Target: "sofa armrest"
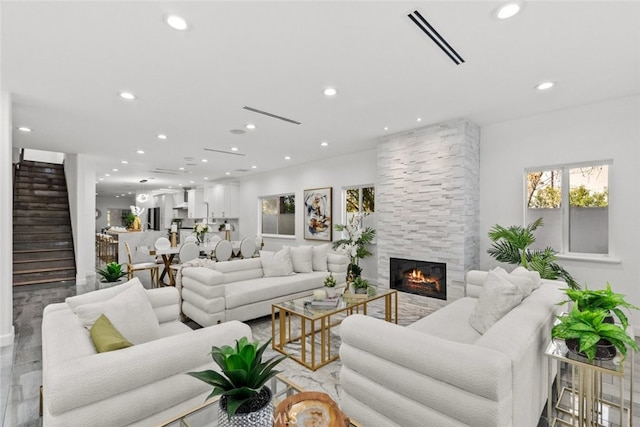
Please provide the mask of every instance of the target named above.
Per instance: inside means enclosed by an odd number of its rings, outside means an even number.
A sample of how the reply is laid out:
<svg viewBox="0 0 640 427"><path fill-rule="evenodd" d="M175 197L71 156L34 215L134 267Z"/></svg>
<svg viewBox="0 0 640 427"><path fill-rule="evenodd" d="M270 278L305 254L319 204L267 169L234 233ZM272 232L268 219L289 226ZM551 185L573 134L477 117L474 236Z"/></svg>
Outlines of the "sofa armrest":
<svg viewBox="0 0 640 427"><path fill-rule="evenodd" d="M178 290L173 287L164 287L146 290L147 296L160 323L175 321L179 320L180 314L180 295Z"/></svg>
<svg viewBox="0 0 640 427"><path fill-rule="evenodd" d="M250 326L237 321L226 322L226 323L179 334L116 351L95 354L67 361L55 366L51 366L43 372L43 379L45 400L49 413L57 414L133 390L160 380L194 370L213 368L214 364L210 356L211 346L233 345L236 340L244 336L252 338Z"/></svg>
<svg viewBox="0 0 640 427"><path fill-rule="evenodd" d="M192 279L205 285L211 286L216 285L220 285L224 283L224 273L211 269L204 267L183 267L181 273L183 277L188 277Z"/></svg>
<svg viewBox="0 0 640 427"><path fill-rule="evenodd" d="M346 273L348 268L349 262L350 261L348 256L334 251L330 251L327 255L327 262L328 270L333 273Z"/></svg>
<svg viewBox="0 0 640 427"><path fill-rule="evenodd" d="M473 424L473 417L495 420L506 413L510 414L512 381L511 363L507 357L497 351L472 345L450 341L367 316L351 315L342 322L340 332L342 339L340 354L346 381L342 384L346 393L366 406L375 407L378 403L375 396L363 385L368 381L420 405L428 410L440 413L464 423ZM460 402L465 402L465 408L460 407Z"/></svg>

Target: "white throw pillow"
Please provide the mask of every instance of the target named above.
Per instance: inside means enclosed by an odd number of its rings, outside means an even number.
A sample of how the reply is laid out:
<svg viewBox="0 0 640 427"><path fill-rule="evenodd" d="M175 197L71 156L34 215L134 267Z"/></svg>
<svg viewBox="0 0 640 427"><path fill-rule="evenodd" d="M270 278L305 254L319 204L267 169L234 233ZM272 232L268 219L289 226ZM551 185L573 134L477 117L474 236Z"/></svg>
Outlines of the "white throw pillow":
<svg viewBox="0 0 640 427"><path fill-rule="evenodd" d="M110 320L113 325L126 339L134 344L141 344L159 338L159 322L150 303L145 290L142 285L138 283L108 300L86 304L78 306L76 314L83 326L89 329L98 318L103 314Z"/></svg>
<svg viewBox="0 0 640 427"><path fill-rule="evenodd" d="M283 247L283 249L275 253L268 251L260 251L260 259L264 274L264 277L271 277L286 276L293 273L293 268L291 260L289 247Z"/></svg>
<svg viewBox="0 0 640 427"><path fill-rule="evenodd" d="M311 246L300 246L298 247L289 247L291 260L294 272L299 273L311 273L313 270L312 257L313 259L313 251Z"/></svg>
<svg viewBox="0 0 640 427"><path fill-rule="evenodd" d="M497 267L492 270L508 281L514 285L518 287L521 295L521 299L528 297L531 293L533 289L533 283L531 279L527 276L515 275L510 275L507 271L500 267Z"/></svg>
<svg viewBox="0 0 640 427"><path fill-rule="evenodd" d="M541 277L539 271L532 271L528 270L522 266L519 266L510 273L510 274L514 276L527 277L531 280L532 284L532 290L539 288L541 284Z"/></svg>
<svg viewBox="0 0 640 427"><path fill-rule="evenodd" d="M312 263L313 271L328 271L328 256L329 244L321 244L323 245L312 246Z"/></svg>
<svg viewBox="0 0 640 427"><path fill-rule="evenodd" d="M473 312L469 319L470 325L477 331L482 334L486 332L489 328L506 314L513 308L519 304L521 300L521 292L519 288L506 279L498 272L490 270L488 274Z"/></svg>
<svg viewBox="0 0 640 427"><path fill-rule="evenodd" d="M137 277L133 277L130 281L111 287L75 296L66 298L65 301L71 310L77 315L77 307L86 304L99 302L108 300L137 284L141 285L141 283Z"/></svg>

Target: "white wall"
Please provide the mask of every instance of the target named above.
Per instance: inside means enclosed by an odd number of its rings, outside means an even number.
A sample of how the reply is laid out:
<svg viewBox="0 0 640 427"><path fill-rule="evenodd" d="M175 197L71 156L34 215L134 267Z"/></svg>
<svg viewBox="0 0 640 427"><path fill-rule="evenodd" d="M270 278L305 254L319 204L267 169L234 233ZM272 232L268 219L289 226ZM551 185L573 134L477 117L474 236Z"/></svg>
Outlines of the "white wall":
<svg viewBox="0 0 640 427"><path fill-rule="evenodd" d="M3 237L0 241L0 347L14 344L13 313L13 191L12 142L11 95L3 91L0 95L0 157L2 164L0 168L0 233Z"/></svg>
<svg viewBox="0 0 640 427"><path fill-rule="evenodd" d="M581 285L587 284L592 288L603 288L608 280L616 292L626 294L629 302L640 306L640 252L637 247L640 240L640 96L632 96L483 127L481 131L480 156L480 256L481 268L486 269L497 264L486 252L490 244L487 233L494 224L506 226L523 224L523 201L524 195L523 168L554 164L613 159L610 171L610 246L613 256L621 261L615 264L601 263L589 261L563 260L559 261ZM640 313L634 312L634 323L640 326Z"/></svg>
<svg viewBox="0 0 640 427"><path fill-rule="evenodd" d="M95 185L95 160L89 156L82 154L65 154L65 171L69 200L70 215L73 233L76 264L76 285L83 285L87 283L87 276L95 276L95 203L96 199L95 194L96 190Z"/></svg>
<svg viewBox="0 0 640 427"><path fill-rule="evenodd" d="M322 241L304 240L303 235L303 189L333 187L332 215L334 224L343 223L342 214L342 187L365 184L375 184L377 165L377 152L375 148L364 152L338 157L285 169L253 175L240 180L239 195L240 212L239 221L240 237L255 236L258 232L259 210L259 197L292 193L296 194L296 239L276 238L265 238L265 250L278 250L284 245L305 245L322 244ZM376 251L373 247L374 255L361 261L363 276L369 279L376 279L377 272ZM333 230L333 241L341 237Z"/></svg>
<svg viewBox="0 0 640 427"><path fill-rule="evenodd" d="M101 217L95 220L95 229L96 233L100 231L107 226L107 209L116 209L129 210L131 205L135 205L135 195L128 196L115 198L114 196L96 197L96 209L101 210Z"/></svg>

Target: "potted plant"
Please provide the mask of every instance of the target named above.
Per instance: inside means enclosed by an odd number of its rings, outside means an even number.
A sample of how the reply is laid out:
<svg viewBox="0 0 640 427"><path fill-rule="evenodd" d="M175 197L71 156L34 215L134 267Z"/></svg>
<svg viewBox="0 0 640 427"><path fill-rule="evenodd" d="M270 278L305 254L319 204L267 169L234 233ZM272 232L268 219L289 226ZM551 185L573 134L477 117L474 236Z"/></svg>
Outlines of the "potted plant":
<svg viewBox="0 0 640 427"><path fill-rule="evenodd" d="M588 311L602 310L607 313L606 322L608 316L615 315L618 319L625 330L628 325L628 318L620 308L626 308L640 310L640 308L625 301L623 294L614 293L611 289L611 285L607 281L606 289L596 290L588 290L585 285L585 290L575 289L566 289L565 291L569 299L560 303L561 304L567 303L573 301L581 311L590 310Z"/></svg>
<svg viewBox="0 0 640 427"><path fill-rule="evenodd" d="M639 349L637 345L622 326L603 321L608 313L603 309L587 310L580 310L579 303L576 303L568 314L557 316L560 322L552 328L552 338L564 339L569 349L587 357L591 362L595 359L604 360L612 359L616 354L616 350L626 357L628 346L637 351Z"/></svg>
<svg viewBox="0 0 640 427"><path fill-rule="evenodd" d="M331 299L336 297L337 293L335 287L337 283L335 278L331 275L333 274L331 272L329 275L325 277L324 282L324 286L326 290L327 297Z"/></svg>
<svg viewBox="0 0 640 427"><path fill-rule="evenodd" d="M258 341L250 342L246 336L236 341L236 346L212 347L211 355L214 361L220 368L221 373L211 370L199 372L189 372L188 374L214 387L207 399L216 396L221 396L219 410L219 425L246 426L272 426L273 420L273 412L272 391L264 384L281 371L274 370L275 366L288 356L274 357L262 363L262 356L271 339L259 347Z"/></svg>
<svg viewBox="0 0 640 427"><path fill-rule="evenodd" d="M555 249L548 247L543 250L532 250L527 248L536 241L535 237L533 233L538 227L543 225L543 219L539 218L526 227L517 226L513 226L506 228L496 224L487 234L493 243L491 248L486 251L498 261L516 265L521 265L528 269L538 271L543 279L555 280L558 279L564 280L572 289L579 289L579 285L570 274L561 266L555 262L557 258Z"/></svg>
<svg viewBox="0 0 640 427"><path fill-rule="evenodd" d="M369 286L369 282L361 277L356 277L353 282L353 286L355 290L354 292L357 294L367 294Z"/></svg>
<svg viewBox="0 0 640 427"><path fill-rule="evenodd" d="M120 278L128 274L124 271L122 269L123 264L119 264L116 262L110 262L101 268L96 270L97 274L102 275L102 282L118 282Z"/></svg>
<svg viewBox="0 0 640 427"><path fill-rule="evenodd" d="M347 272L347 283L360 276L362 269L358 264L360 259L370 256L372 253L367 246L372 243L377 231L371 227L362 228L362 221L363 215L356 213L346 225L338 224L334 226L335 230L346 233L346 238L340 239L334 242L332 248L345 254L350 257L350 262Z"/></svg>

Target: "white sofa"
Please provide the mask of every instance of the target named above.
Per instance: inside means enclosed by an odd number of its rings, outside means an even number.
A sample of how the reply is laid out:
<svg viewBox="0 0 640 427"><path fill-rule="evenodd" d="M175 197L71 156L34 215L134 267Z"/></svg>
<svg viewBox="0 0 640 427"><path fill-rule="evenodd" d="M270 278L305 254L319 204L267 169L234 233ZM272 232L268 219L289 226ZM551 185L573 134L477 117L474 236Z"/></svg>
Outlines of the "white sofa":
<svg viewBox="0 0 640 427"><path fill-rule="evenodd" d="M185 315L203 327L230 320L248 320L271 314L272 304L309 295L311 290L322 287L325 277L331 272L340 286L344 284L349 260L347 256L329 250L320 261L314 258L312 272L296 272L282 276L266 277L260 257L256 258L218 262L208 267L195 267L183 266L181 273L182 310ZM301 267L293 270L302 271ZM265 251L260 251L263 257ZM297 267L295 261L292 266Z"/></svg>
<svg viewBox="0 0 640 427"><path fill-rule="evenodd" d="M339 376L343 391L340 397L342 410L365 425L386 426L430 426L519 427L536 426L547 398L547 361L544 351L550 340L550 331L564 294L560 289L566 285L562 282L541 280L541 285L481 335L470 325L469 320L475 308L488 272L472 271L467 274L467 296L406 327L361 315L350 316L342 322L340 355L343 365Z"/></svg>
<svg viewBox="0 0 640 427"><path fill-rule="evenodd" d="M43 422L44 427L63 426L147 426L156 425L202 403L211 390L210 386L184 373L216 368L209 354L212 346L230 345L243 336L252 337L250 327L240 322L231 322L194 331L179 321L179 292L174 288L162 288L145 291L157 320L159 339L114 351L97 353L87 329L81 324L81 320L67 303L50 304L44 310L42 328ZM131 284L127 283L116 287L81 295L83 304L109 300Z"/></svg>

